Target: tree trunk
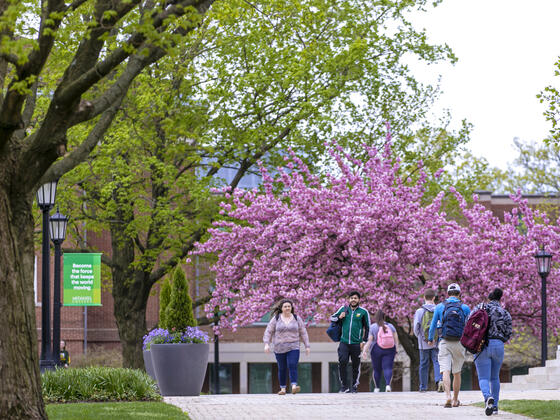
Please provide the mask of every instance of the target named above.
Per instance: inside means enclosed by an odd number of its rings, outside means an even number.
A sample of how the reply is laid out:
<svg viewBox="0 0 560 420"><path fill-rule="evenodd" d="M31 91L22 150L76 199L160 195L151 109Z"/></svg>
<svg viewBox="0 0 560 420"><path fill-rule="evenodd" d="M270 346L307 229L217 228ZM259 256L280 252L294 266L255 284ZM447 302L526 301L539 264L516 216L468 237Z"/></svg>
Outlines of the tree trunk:
<svg viewBox="0 0 560 420"><path fill-rule="evenodd" d="M392 324L395 325L399 339L400 344L402 345L410 359L410 366L411 390L415 391L419 390L419 376L418 372L419 364L419 353L417 337L414 334L410 335L406 329L394 323Z"/></svg>
<svg viewBox="0 0 560 420"><path fill-rule="evenodd" d="M146 310L151 284L146 274L139 269L133 269L134 256L134 243L121 232L118 227L113 227L111 231L113 257L112 278L113 282L112 293L114 301L114 313L122 347L123 367L144 369L142 346L143 337L146 333Z"/></svg>
<svg viewBox="0 0 560 420"><path fill-rule="evenodd" d="M146 324L145 320L146 314L146 304L142 305L136 305L132 298L121 293L116 294L113 292L115 309L114 310L118 328L120 341L122 345L123 367L140 369L144 369L142 345L143 337L146 333Z"/></svg>
<svg viewBox="0 0 560 420"><path fill-rule="evenodd" d="M9 185L10 176L4 172L8 165L3 165L0 173L0 323L4 331L0 340L0 419L36 419L47 418L43 401L40 379L35 314L33 279L34 255L33 232L34 224L32 214L32 194L23 195L20 191L14 191Z"/></svg>

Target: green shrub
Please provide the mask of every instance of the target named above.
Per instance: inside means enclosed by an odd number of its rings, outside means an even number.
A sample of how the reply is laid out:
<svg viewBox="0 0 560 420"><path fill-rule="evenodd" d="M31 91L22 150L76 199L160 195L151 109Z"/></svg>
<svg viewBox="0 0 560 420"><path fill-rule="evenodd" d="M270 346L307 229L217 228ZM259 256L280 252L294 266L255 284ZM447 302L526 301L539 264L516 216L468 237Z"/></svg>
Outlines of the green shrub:
<svg viewBox="0 0 560 420"><path fill-rule="evenodd" d="M171 286L169 280L165 279L162 285L160 290L159 301L159 322L158 324L161 328L165 323L165 311L170 301L171 297Z"/></svg>
<svg viewBox="0 0 560 420"><path fill-rule="evenodd" d="M163 398L158 392L156 382L143 371L132 369L100 367L91 367L87 368L77 368L57 369L53 371L45 371L42 375L42 387L43 397L46 403L59 402L92 401L159 401Z"/></svg>
<svg viewBox="0 0 560 420"><path fill-rule="evenodd" d="M190 296L188 284L184 273L181 267L177 267L174 272L171 293L171 299L165 310L165 324L161 326L170 331L180 331L184 330L189 326L193 327L197 325L194 315L192 305L192 300Z"/></svg>

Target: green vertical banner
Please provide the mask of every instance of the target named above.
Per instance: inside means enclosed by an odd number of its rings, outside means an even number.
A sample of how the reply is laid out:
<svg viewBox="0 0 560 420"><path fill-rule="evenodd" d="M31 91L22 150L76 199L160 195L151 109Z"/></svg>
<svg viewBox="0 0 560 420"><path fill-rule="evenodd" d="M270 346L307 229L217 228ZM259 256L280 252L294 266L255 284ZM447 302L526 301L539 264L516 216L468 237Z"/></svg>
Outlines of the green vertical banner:
<svg viewBox="0 0 560 420"><path fill-rule="evenodd" d="M63 263L63 286L64 290L63 297L63 306L101 306L101 253L65 253Z"/></svg>

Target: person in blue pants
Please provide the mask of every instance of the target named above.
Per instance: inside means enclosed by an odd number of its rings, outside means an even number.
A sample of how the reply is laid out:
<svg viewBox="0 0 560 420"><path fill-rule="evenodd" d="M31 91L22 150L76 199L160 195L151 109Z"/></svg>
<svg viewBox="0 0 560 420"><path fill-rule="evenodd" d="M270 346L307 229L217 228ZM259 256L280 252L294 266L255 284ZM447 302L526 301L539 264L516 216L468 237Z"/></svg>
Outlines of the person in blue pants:
<svg viewBox="0 0 560 420"><path fill-rule="evenodd" d="M489 316L488 339L488 345L476 356L475 363L478 375L479 386L482 392L485 402L485 414L489 416L498 412L498 407L500 387L500 381L499 376L504 357L504 345L510 338L512 334L512 321L510 313L501 306L500 302L503 292L501 288L495 288L489 295L489 303L485 305L481 304L476 307L473 313L477 310L486 310Z"/></svg>
<svg viewBox="0 0 560 420"><path fill-rule="evenodd" d="M368 337L368 341L364 347L362 356L364 359L369 348L371 348L371 357L374 376L374 392L380 392L380 385L381 375L383 374L386 385L385 392L391 392L391 382L393 374L393 365L398 346L398 338L396 330L392 324L385 322L384 318L384 314L382 310L377 310L375 317L375 322L371 324Z"/></svg>
<svg viewBox="0 0 560 420"><path fill-rule="evenodd" d="M434 371L434 378L438 392L444 392L444 386L438 360L438 349L437 344L428 345L428 332L435 309L435 298L436 294L433 289L427 289L424 294L424 304L416 312L414 318L414 334L417 336L420 360L419 369L419 392L426 392L428 389L428 384L430 364L431 359Z"/></svg>

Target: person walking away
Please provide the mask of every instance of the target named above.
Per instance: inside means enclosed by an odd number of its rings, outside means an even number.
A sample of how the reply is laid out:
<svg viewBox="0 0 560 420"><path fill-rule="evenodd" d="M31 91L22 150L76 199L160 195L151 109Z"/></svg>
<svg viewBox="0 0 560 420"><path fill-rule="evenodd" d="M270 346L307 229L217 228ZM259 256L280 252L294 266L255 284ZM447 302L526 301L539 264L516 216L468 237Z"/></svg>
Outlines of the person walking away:
<svg viewBox="0 0 560 420"><path fill-rule="evenodd" d="M438 392L444 392L444 386L438 362L438 351L437 344L430 345L428 342L429 328L434 315L435 306L435 290L429 289L424 292L424 303L416 312L414 318L414 333L417 337L418 343L420 361L419 368L419 392L426 392L428 388L430 364L430 360L432 361L434 376ZM434 341L437 341L437 333Z"/></svg>
<svg viewBox="0 0 560 420"><path fill-rule="evenodd" d="M489 321L487 333L488 344L484 348L475 358L475 365L477 370L479 385L485 401L485 414L489 416L498 412L498 407L500 387L499 373L504 359L504 344L511 338L512 332L512 319L510 313L499 304L503 294L502 288L496 288L488 295L489 303L477 305L473 310L471 317L477 310L486 310L489 316Z"/></svg>
<svg viewBox="0 0 560 420"><path fill-rule="evenodd" d="M59 358L60 362L60 366L67 368L69 367L70 362L70 358L69 353L66 348L66 344L64 340L60 340L60 353Z"/></svg>
<svg viewBox="0 0 560 420"><path fill-rule="evenodd" d="M442 328L442 338L439 343L438 354L438 361L443 378L446 399L445 408L457 407L461 404L458 398L461 384L461 372L466 356L466 350L460 342L466 320L470 313L470 308L460 301L460 287L457 283L453 283L448 286L447 291L448 297L445 302L440 303L435 307L434 314L429 330L428 345L435 345L435 333L439 322L441 322ZM451 397L451 372L453 375L453 400Z"/></svg>
<svg viewBox="0 0 560 420"><path fill-rule="evenodd" d="M308 334L302 319L295 314L293 302L287 299L283 299L276 307L273 312L273 315L266 328L263 339L265 345L264 349L265 353L270 353L270 345L272 342L274 352L278 366L278 373L280 389L277 395L285 395L287 386L286 370L289 370L289 374L292 394L296 394L300 391L300 387L297 382L298 378L298 373L297 368L300 355L300 340L304 344L307 356L310 352L310 348Z"/></svg>
<svg viewBox="0 0 560 420"><path fill-rule="evenodd" d="M342 321L342 334L338 349L339 375L341 385L340 392L349 392L356 393L359 384L360 368L360 355L366 341L370 326L370 319L368 311L359 305L361 294L356 291L352 291L349 295L349 305L340 307L332 316L330 320L335 322ZM350 357L352 364L352 385L349 385L347 377L347 366Z"/></svg>
<svg viewBox="0 0 560 420"><path fill-rule="evenodd" d="M374 317L374 322L371 326L369 331L368 340L364 347L363 354L365 356L369 348L371 348L371 358L374 375L374 392L380 392L380 385L381 373L384 376L386 385L385 392L391 392L391 384L393 372L394 359L397 351L398 343L398 336L395 327L391 324L385 322L383 310L378 310Z"/></svg>

